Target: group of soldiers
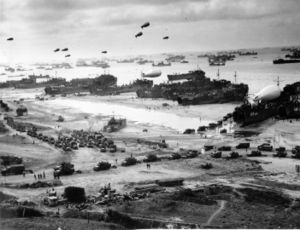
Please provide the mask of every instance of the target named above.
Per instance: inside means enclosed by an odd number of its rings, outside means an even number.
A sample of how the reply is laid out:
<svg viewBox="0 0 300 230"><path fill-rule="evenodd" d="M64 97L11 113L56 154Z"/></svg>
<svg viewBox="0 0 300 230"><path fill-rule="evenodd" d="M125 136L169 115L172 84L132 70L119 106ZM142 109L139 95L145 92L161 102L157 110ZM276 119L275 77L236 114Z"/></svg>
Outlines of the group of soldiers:
<svg viewBox="0 0 300 230"><path fill-rule="evenodd" d="M44 173L34 174L34 178L35 180L44 179L46 178L46 175L44 171L42 172Z"/></svg>

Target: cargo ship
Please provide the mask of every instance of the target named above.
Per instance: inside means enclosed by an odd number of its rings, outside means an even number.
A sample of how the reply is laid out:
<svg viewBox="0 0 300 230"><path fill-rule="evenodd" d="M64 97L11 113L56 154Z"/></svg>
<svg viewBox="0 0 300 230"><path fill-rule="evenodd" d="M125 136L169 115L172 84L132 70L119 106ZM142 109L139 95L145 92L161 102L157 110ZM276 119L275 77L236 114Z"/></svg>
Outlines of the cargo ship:
<svg viewBox="0 0 300 230"><path fill-rule="evenodd" d="M196 80L197 78L201 78L205 77L205 72L201 70L196 70L198 71L189 71L188 73L180 74L173 74L167 75L168 80L170 81L187 80Z"/></svg>
<svg viewBox="0 0 300 230"><path fill-rule="evenodd" d="M245 126L256 123L261 122L267 119L272 117L276 118L285 119L300 118L300 82L295 82L294 84L286 85L283 89L283 91L280 90L278 86L267 86L259 93L254 97L254 101L247 100L240 106L235 108L234 112L232 113L233 121L241 126Z"/></svg>
<svg viewBox="0 0 300 230"><path fill-rule="evenodd" d="M224 80L212 80L206 77L205 78L205 73L201 70L196 70L184 74L168 75L169 81L184 80L183 82L161 83L163 84L155 85L150 88L145 88L137 90L137 96L141 98L163 98L176 101L182 105L193 105L213 103L221 103L237 101L243 101L248 92L248 86L244 84L232 84L231 82Z"/></svg>
<svg viewBox="0 0 300 230"><path fill-rule="evenodd" d="M284 56L287 58L296 59L300 59L300 49L293 49L291 50L292 54L288 54Z"/></svg>
<svg viewBox="0 0 300 230"><path fill-rule="evenodd" d="M160 67L167 66L171 66L171 65L170 61L169 63L159 62L157 64L153 63L152 64L153 67Z"/></svg>
<svg viewBox="0 0 300 230"><path fill-rule="evenodd" d="M168 57L164 59L168 62L179 62L185 59L185 56L183 55L173 55L175 56L171 55Z"/></svg>
<svg viewBox="0 0 300 230"><path fill-rule="evenodd" d="M300 63L300 59L275 59L274 61L273 59L273 64L289 64L296 63Z"/></svg>
<svg viewBox="0 0 300 230"><path fill-rule="evenodd" d="M258 53L254 51L248 51L244 52L240 51L237 53L241 56L248 56L257 55Z"/></svg>
<svg viewBox="0 0 300 230"><path fill-rule="evenodd" d="M89 61L82 60L78 60L76 64L77 67L100 67L104 69L107 68L111 67L110 66L107 62L97 60Z"/></svg>
<svg viewBox="0 0 300 230"><path fill-rule="evenodd" d="M209 65L212 66L225 66L226 62L226 59L216 56L210 56L208 59Z"/></svg>
<svg viewBox="0 0 300 230"><path fill-rule="evenodd" d="M141 59L136 62L136 63L140 65L143 65L148 63L152 63L154 62L149 60L143 59Z"/></svg>
<svg viewBox="0 0 300 230"><path fill-rule="evenodd" d="M151 88L154 82L146 79L138 79L130 84L119 86L117 86L117 78L112 75L107 74L103 74L95 78L91 78L73 79L71 81L65 82L65 84L53 86L48 86L44 89L46 94L51 95L60 95L75 94L80 95L80 93L84 93L88 92L95 95L117 95L121 93L134 92L139 89L146 88Z"/></svg>
<svg viewBox="0 0 300 230"><path fill-rule="evenodd" d="M48 86L61 85L65 83L66 81L65 79L61 78L50 78L50 76L48 75L29 75L28 78L23 78L20 80L11 80L1 83L0 84L0 88L8 88L8 87L24 89L33 88L43 87ZM38 82L37 80L40 79L45 79L44 81Z"/></svg>

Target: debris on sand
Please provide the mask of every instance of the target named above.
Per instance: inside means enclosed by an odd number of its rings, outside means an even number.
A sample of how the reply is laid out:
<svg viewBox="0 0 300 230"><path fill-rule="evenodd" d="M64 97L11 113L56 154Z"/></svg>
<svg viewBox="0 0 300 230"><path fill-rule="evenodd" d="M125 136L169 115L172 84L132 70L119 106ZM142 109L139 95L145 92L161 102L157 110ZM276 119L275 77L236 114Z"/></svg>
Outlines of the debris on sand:
<svg viewBox="0 0 300 230"><path fill-rule="evenodd" d="M59 114L57 121L58 122L64 122L64 117L60 115Z"/></svg>
<svg viewBox="0 0 300 230"><path fill-rule="evenodd" d="M28 183L20 185L19 188L35 188L52 187L59 186L63 185L61 181L62 180L54 180L50 181L39 181L29 184Z"/></svg>
<svg viewBox="0 0 300 230"><path fill-rule="evenodd" d="M156 183L157 184L160 186L168 187L175 186L182 186L183 184L184 179L182 178L177 178L173 179L165 179L157 180Z"/></svg>

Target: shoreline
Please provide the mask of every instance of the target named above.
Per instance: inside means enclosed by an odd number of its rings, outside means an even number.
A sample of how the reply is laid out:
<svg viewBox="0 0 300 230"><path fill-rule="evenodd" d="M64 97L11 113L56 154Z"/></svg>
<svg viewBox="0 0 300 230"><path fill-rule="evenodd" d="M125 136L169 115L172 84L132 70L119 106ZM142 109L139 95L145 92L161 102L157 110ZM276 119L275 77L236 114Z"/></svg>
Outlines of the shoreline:
<svg viewBox="0 0 300 230"><path fill-rule="evenodd" d="M134 190L135 186L143 184L147 185L159 180L184 178L184 183L180 189L192 188L193 189L214 184L237 187L247 183L253 185L266 183L265 188L273 188L280 184L286 194L295 199L300 199L300 192L292 187L300 185L295 176L294 165L298 161L290 158L290 150L288 158L281 159L273 158L271 153L265 153L267 157L249 158L245 155L252 150L256 150L256 146L266 141L271 140L276 132L283 130L287 133L281 143L287 143L286 140L290 140L289 146L293 146L300 138L296 133L292 135L300 126L299 122L293 122L269 120L258 125L240 129L244 131L257 131L256 135L235 137L233 133L220 134L218 129L206 132L206 137L199 134L188 135L166 126L135 121L128 119L127 127L115 133L103 133L105 137L113 140L117 147L126 150L125 152L118 151L113 153L100 151L97 147L90 148L84 147L70 152L66 152L47 143L11 129L2 136L4 142L9 137L12 141L3 144L0 137L0 148L8 149L5 154L23 157L26 167L34 169L34 173L46 172L46 181L53 178L53 167L63 161L68 161L75 165L75 169L82 172L61 178L62 185L54 188L61 195L67 186L77 186L85 188L85 192L90 196L98 196L100 187L108 183L118 192L125 193ZM104 111L104 107L113 108L126 108L129 112L142 110L144 115L150 114L151 109L155 113L164 113L168 118L172 114L178 116L185 116L187 120L193 118L202 107L206 108L204 117L212 117L217 118L224 115L216 112L218 105L211 105L183 107L172 104L168 110L161 105L167 100L142 100L138 99L130 100L132 94L107 97L95 96L87 96L83 97L73 96L49 98L49 100L41 101L34 99L35 92L32 92L32 98L23 100L22 104L28 108L28 115L21 117L16 117L15 110L19 104L10 99L9 105L14 111L7 113L17 121L31 123L43 127L39 132L50 137L57 138L60 134L70 136L73 130L100 131L110 117L109 108ZM21 175L10 176L6 178L1 177L1 189L4 193L12 195L38 203L46 196L46 188L31 188L25 189L6 187L4 181L9 182L11 186L17 186L23 183L36 183L32 174L27 174L25 178ZM222 159L215 159L210 156L211 151L202 152L204 144L211 144L217 147L228 145L240 154L241 158L228 160L229 152L223 152ZM176 153L191 149L201 152L197 157L189 159L168 160L172 153ZM106 161L118 167L107 171L95 172L92 168L100 161ZM148 141L160 141L164 139L169 146L165 149L161 149L156 146L139 143L137 139L144 139ZM142 162L149 153L154 153L163 160L151 163L151 170L146 168L146 164ZM120 163L126 158L132 156L142 163L124 168ZM236 144L247 141L252 144L248 151L235 149ZM15 141L12 137L16 133L24 138L25 143ZM200 166L206 163L211 163L214 167L208 171ZM100 205L93 205L90 209L94 211L107 207ZM166 188L166 194L173 194L176 188ZM53 210L57 209L41 205L41 210ZM66 119L62 122L56 122L59 114ZM145 205L148 201L143 199L138 201ZM18 96L18 91L11 90L11 94L16 92ZM62 210L66 211L64 206L59 206ZM227 105L229 109L235 105ZM92 108L86 110L84 106ZM45 162L38 161L42 158ZM120 206L115 206L118 211ZM208 106L212 110L207 110ZM147 128L147 132L142 131ZM258 178L263 179L258 182Z"/></svg>

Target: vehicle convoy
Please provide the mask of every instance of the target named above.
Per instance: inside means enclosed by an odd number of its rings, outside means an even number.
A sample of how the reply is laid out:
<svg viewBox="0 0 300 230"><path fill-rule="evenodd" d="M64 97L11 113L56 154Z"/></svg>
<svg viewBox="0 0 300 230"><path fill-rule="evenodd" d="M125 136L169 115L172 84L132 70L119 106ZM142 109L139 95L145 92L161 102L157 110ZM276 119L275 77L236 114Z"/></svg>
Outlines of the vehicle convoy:
<svg viewBox="0 0 300 230"><path fill-rule="evenodd" d="M300 59L275 59L277 60L273 60L273 64L289 64L296 63L300 63Z"/></svg>

